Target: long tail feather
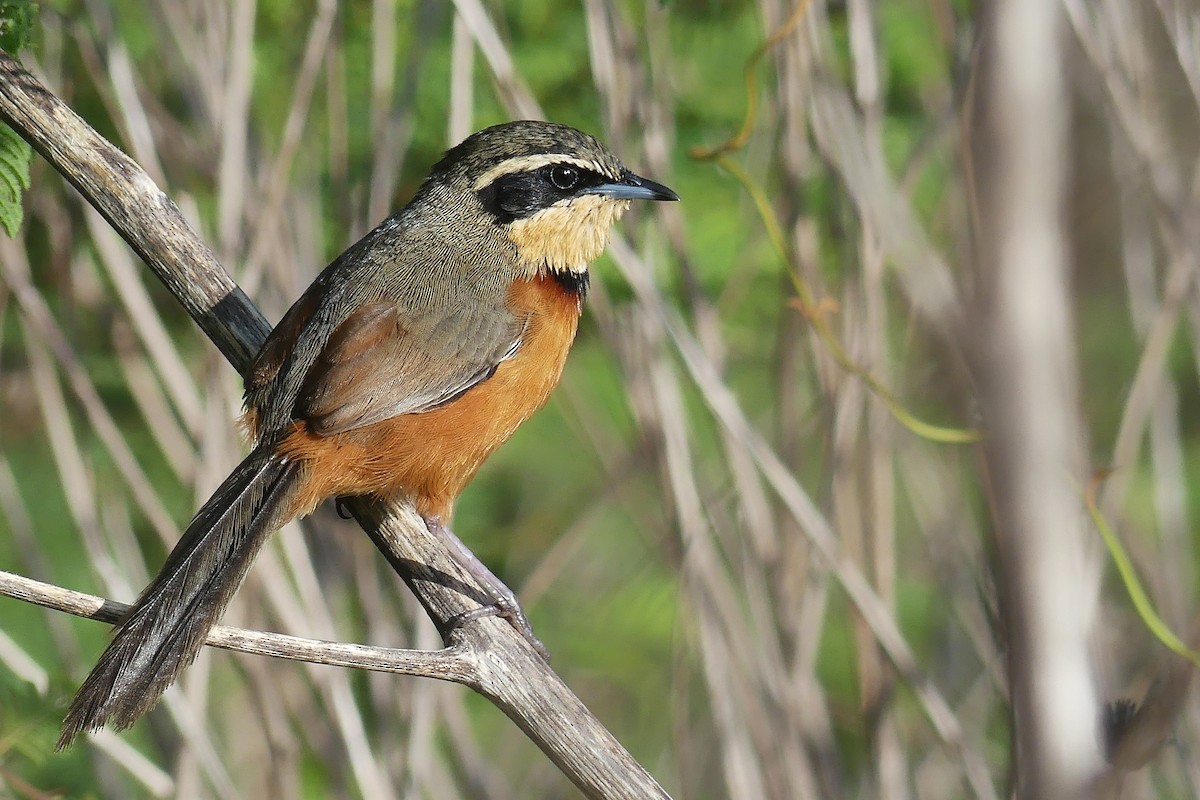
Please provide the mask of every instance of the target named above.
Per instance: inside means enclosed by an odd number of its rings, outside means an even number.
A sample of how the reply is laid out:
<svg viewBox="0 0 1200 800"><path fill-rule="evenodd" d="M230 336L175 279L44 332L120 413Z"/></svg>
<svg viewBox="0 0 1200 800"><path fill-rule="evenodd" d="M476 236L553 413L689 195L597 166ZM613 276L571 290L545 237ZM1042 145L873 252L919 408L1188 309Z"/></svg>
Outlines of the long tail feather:
<svg viewBox="0 0 1200 800"><path fill-rule="evenodd" d="M155 705L164 691L197 656L210 629L216 624L265 541L274 530L286 523L300 465L279 456L262 444L245 459L199 511L153 581L145 589L116 630L114 637L76 694L64 722L57 748L65 748L80 731L98 729L110 720L119 728L127 728Z"/></svg>

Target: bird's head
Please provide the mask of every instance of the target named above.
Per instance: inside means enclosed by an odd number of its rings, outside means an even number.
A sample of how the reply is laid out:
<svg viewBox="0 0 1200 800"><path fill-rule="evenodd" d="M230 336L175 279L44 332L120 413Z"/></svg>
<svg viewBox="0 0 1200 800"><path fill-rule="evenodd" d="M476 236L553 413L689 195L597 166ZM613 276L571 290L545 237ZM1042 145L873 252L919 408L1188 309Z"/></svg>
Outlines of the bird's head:
<svg viewBox="0 0 1200 800"><path fill-rule="evenodd" d="M680 199L671 189L633 173L593 137L568 126L538 121L519 121L493 126L473 134L451 150L433 169L430 178L470 192L491 221L502 229L515 248L520 271L532 275L544 271L585 273L588 264L600 255L607 244L611 228L635 199L667 201Z"/></svg>

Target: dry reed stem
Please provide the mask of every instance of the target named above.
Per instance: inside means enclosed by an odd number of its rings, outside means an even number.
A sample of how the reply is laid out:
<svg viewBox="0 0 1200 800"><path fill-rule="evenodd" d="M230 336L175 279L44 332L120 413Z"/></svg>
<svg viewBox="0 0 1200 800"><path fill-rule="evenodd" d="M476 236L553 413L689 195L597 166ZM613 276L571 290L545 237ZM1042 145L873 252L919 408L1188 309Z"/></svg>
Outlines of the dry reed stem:
<svg viewBox="0 0 1200 800"><path fill-rule="evenodd" d="M134 456L123 435L103 403L94 385L83 369L77 356L63 332L55 322L43 299L30 282L27 264L10 242L0 242L4 274L21 307L22 318L29 327L54 353L76 396L86 412L90 423L111 455L120 474L127 484L141 511L165 541L173 540L176 527Z"/></svg>
<svg viewBox="0 0 1200 800"><path fill-rule="evenodd" d="M1036 1L1011 0L993 8L982 90L984 110L976 151L988 161L983 166L981 256L987 301L982 307L986 327L979 345L990 466L997 485L997 542L1004 580L1002 612L1010 644L1008 665L1012 697L1017 797L1082 798L1101 765L1095 733L1098 707L1091 663L1091 636L1096 604L1094 548L1086 547L1077 494L1083 482L1080 421L1077 415L1076 361L1069 309L1066 238L1060 222L1065 194L1066 103L1059 8Z"/></svg>

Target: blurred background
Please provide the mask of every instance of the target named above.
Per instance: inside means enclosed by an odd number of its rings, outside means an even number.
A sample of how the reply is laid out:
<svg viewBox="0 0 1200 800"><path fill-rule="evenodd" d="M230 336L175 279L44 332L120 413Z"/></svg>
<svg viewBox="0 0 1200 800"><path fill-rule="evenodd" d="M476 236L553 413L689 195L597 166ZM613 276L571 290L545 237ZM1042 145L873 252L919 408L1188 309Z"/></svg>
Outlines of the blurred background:
<svg viewBox="0 0 1200 800"><path fill-rule="evenodd" d="M995 577L996 509L983 447L972 440L983 420L973 364L981 347L978 176L991 174L973 122L979 95L981 8L967 0L758 2L597 0L509 3L486 0L45 0L26 65L92 125L136 159L181 208L272 322L333 257L407 200L439 154L472 131L511 118L542 117L592 131L636 171L675 188L683 203L634 208L597 266L578 341L554 399L489 462L459 502L454 529L518 593L565 680L676 798L943 798L1008 796L1012 765L1007 629ZM1072 502L1099 585L1091 658L1099 701L1140 700L1155 680L1176 676L1148 767L1124 775L1123 798L1198 796L1200 717L1182 668L1140 623L1084 517L1083 487L1094 470L1112 466L1099 507L1124 543L1157 611L1181 637L1189 629L1196 557L1189 526L1200 498L1190 481L1200 443L1200 295L1196 287L1200 110L1200 7L1185 0L1066 0L1062 20L1064 221L1075 416L1082 454ZM129 602L137 594L199 504L241 457L239 378L104 222L36 156L21 238L0 241L0 569ZM105 643L106 626L0 599L0 796L554 798L578 794L498 709L461 687L207 650L156 712L125 735L101 734L59 755L52 747L67 701ZM418 605L358 528L325 509L274 538L224 620L231 624L396 647L439 646Z"/></svg>

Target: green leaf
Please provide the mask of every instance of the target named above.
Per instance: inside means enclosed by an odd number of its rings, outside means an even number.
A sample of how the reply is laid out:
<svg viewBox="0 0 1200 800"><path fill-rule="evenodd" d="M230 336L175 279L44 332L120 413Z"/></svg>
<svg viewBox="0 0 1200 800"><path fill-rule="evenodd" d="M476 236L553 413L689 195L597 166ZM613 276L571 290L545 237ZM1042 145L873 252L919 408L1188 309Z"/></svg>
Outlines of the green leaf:
<svg viewBox="0 0 1200 800"><path fill-rule="evenodd" d="M30 167L32 156L32 148L10 128L0 122L0 224L10 237L15 237L23 221L23 192L30 187ZM0 0L0 49L14 56L30 42L37 11L37 0Z"/></svg>
<svg viewBox="0 0 1200 800"><path fill-rule="evenodd" d="M28 45L31 38L33 26L36 19L37 5L35 0L0 0L0 50L16 55L18 51Z"/></svg>
<svg viewBox="0 0 1200 800"><path fill-rule="evenodd" d="M30 187L30 166L32 158L32 148L7 125L0 124L0 225L10 237L15 237L21 226L23 219L22 192Z"/></svg>

